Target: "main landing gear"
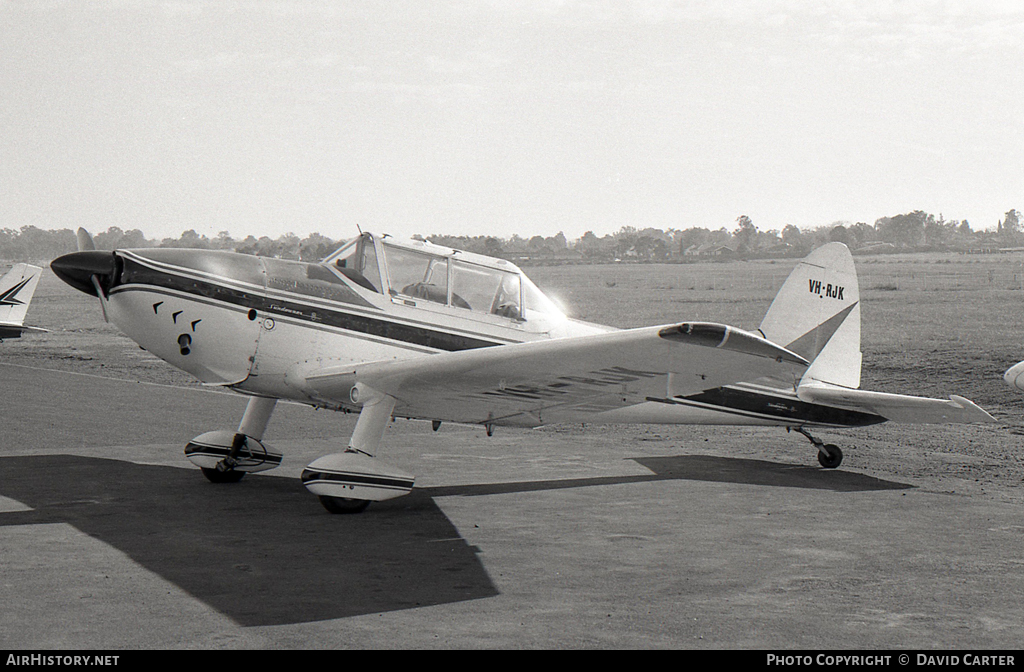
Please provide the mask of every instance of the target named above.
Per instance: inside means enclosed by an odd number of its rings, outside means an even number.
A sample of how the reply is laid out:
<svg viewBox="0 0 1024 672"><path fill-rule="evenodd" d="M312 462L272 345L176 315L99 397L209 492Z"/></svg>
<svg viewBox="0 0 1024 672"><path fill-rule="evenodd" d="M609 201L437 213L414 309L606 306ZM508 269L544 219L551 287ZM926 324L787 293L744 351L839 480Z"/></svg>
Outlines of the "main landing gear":
<svg viewBox="0 0 1024 672"><path fill-rule="evenodd" d="M413 489L414 476L374 458L371 453L377 450L396 403L394 398L360 386L351 399L363 407L346 451L325 456L310 463L301 474L302 485L318 497L325 509L332 513L357 513L366 509L370 502L385 500L407 494ZM261 442L277 400L272 398L251 397L237 431L221 430L208 432L192 439L184 450L189 460L199 467L206 478L215 483L237 483L247 474L280 466L282 455L271 450Z"/></svg>
<svg viewBox="0 0 1024 672"><path fill-rule="evenodd" d="M819 439L813 436L802 426L799 426L794 429L809 439L814 446L818 449L818 460L822 467L832 469L839 467L843 458L843 454L840 448L834 444L825 444Z"/></svg>
<svg viewBox="0 0 1024 672"><path fill-rule="evenodd" d="M355 513L363 511L371 501L381 501L408 494L413 488L414 476L374 458L371 453L376 452L396 404L396 398L357 384L350 395L353 403L361 404L362 408L347 449L343 452L325 456L310 463L302 473L301 478L305 487L318 497L325 509L332 513Z"/></svg>
<svg viewBox="0 0 1024 672"><path fill-rule="evenodd" d="M282 455L268 448L261 441L277 401L273 398L251 397L237 431L218 430L205 433L192 439L185 447L185 453L189 460L199 467L206 478L215 483L237 483L247 474L271 469L280 466Z"/></svg>

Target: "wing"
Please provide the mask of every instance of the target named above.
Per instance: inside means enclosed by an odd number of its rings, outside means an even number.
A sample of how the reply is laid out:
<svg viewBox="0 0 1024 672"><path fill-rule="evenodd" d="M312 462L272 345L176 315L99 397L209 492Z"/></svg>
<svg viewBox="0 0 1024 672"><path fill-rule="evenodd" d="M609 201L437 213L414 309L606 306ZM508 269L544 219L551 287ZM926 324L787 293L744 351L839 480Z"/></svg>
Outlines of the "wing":
<svg viewBox="0 0 1024 672"><path fill-rule="evenodd" d="M995 420L991 415L968 399L953 395L947 400L851 389L814 382L800 385L796 393L801 400L876 414L896 423L953 423L990 422Z"/></svg>
<svg viewBox="0 0 1024 672"><path fill-rule="evenodd" d="M353 389L362 385L397 399L394 415L459 422L533 426L544 424L545 414L566 409L602 411L643 402L649 397L685 395L767 375L790 378L795 385L809 364L805 359L752 333L719 324L689 323L643 328L429 355L412 359L372 363L299 374L300 384L312 398L332 403L349 404Z"/></svg>

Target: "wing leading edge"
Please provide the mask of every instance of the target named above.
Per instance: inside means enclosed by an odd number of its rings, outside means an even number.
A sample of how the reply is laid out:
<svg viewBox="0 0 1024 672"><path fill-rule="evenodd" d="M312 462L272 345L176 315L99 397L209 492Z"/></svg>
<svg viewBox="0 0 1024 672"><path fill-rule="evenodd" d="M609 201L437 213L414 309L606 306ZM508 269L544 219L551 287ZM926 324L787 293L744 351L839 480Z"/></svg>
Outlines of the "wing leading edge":
<svg viewBox="0 0 1024 672"><path fill-rule="evenodd" d="M312 398L339 404L350 404L362 386L397 399L394 415L468 423L531 426L545 425L545 413L567 409L601 411L641 403L651 396L661 397L692 394L740 381L767 376L792 379L794 387L809 364L806 359L755 334L724 325L709 323L683 323L436 354L412 359L371 363L296 374L297 381Z"/></svg>

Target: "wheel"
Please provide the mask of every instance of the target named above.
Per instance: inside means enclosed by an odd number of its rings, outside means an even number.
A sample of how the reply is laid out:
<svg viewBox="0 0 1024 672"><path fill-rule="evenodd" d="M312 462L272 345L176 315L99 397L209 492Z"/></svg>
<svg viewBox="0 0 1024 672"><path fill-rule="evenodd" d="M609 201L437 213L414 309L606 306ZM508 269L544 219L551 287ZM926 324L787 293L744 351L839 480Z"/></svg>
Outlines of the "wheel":
<svg viewBox="0 0 1024 672"><path fill-rule="evenodd" d="M201 470L204 476L210 481L214 483L237 483L244 477L246 472L232 470L224 471L220 471L215 468L210 468L202 467Z"/></svg>
<svg viewBox="0 0 1024 672"><path fill-rule="evenodd" d="M818 459L821 466L830 469L837 468L841 463L843 458L843 454L840 448L833 444L826 444L822 447L827 453L827 455L819 450L818 455Z"/></svg>
<svg viewBox="0 0 1024 672"><path fill-rule="evenodd" d="M359 513L365 510L370 504L370 500L364 500L326 496L319 496L319 500L326 510L333 514L346 514Z"/></svg>

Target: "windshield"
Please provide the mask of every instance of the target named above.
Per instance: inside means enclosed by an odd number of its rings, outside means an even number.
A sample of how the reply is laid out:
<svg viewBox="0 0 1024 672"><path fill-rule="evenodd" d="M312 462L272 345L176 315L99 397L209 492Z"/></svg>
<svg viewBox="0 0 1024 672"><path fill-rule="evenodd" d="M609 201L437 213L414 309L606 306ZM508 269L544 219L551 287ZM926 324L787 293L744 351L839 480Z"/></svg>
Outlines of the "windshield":
<svg viewBox="0 0 1024 672"><path fill-rule="evenodd" d="M551 299L550 299L525 276L522 276L524 288L524 312L523 317L526 319L543 315L554 318L564 318L564 314Z"/></svg>
<svg viewBox="0 0 1024 672"><path fill-rule="evenodd" d="M387 245L385 256L392 295L399 294L440 303L448 303L448 262L445 258Z"/></svg>
<svg viewBox="0 0 1024 672"><path fill-rule="evenodd" d="M457 295L460 299L459 303L452 302L458 307L470 310L494 314L516 319L520 318L520 283L518 274L455 260L453 264L453 297Z"/></svg>
<svg viewBox="0 0 1024 672"><path fill-rule="evenodd" d="M325 260L325 264L331 265L344 275L361 286L380 293L382 284L377 258L372 238L369 234L363 234L340 249Z"/></svg>
<svg viewBox="0 0 1024 672"><path fill-rule="evenodd" d="M470 314L492 315L520 322L541 317L565 318L562 311L514 265L502 260L426 245L419 249L384 241L380 249L382 255L379 266L373 238L370 234L363 234L326 259L325 263L364 287L379 292L387 291L396 302L411 305L424 301L460 309Z"/></svg>

